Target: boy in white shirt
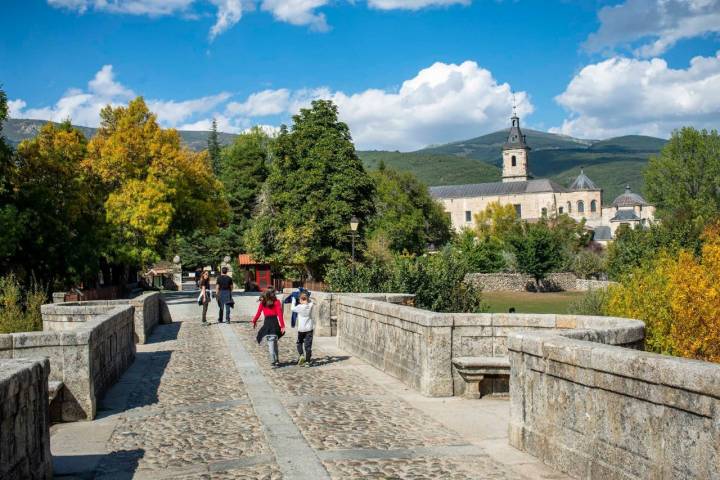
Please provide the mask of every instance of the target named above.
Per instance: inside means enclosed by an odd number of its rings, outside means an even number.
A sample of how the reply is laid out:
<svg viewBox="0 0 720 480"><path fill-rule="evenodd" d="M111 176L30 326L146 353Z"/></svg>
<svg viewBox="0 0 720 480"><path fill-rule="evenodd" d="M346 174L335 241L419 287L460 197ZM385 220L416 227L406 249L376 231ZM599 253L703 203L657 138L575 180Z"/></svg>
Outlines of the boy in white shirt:
<svg viewBox="0 0 720 480"><path fill-rule="evenodd" d="M313 304L309 297L306 293L301 293L299 299L299 303L292 307L292 312L297 314L297 324L298 336L296 344L299 357L297 362L298 366L311 366L312 345L314 324L310 316ZM303 346L304 348L304 357L303 354Z"/></svg>

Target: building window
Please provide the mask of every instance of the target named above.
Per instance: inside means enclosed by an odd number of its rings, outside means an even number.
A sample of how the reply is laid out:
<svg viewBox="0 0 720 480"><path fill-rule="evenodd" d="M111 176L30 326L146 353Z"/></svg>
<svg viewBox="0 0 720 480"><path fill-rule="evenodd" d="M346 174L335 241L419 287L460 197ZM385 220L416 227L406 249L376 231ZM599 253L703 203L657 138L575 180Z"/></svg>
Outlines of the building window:
<svg viewBox="0 0 720 480"><path fill-rule="evenodd" d="M517 219L518 218L522 218L522 214L521 205L519 204L515 204L512 206L514 206Z"/></svg>
<svg viewBox="0 0 720 480"><path fill-rule="evenodd" d="M547 208L542 208L541 212L541 216L543 217L547 217Z"/></svg>
<svg viewBox="0 0 720 480"><path fill-rule="evenodd" d="M595 213L597 210L597 201L592 199L590 207L592 213Z"/></svg>
<svg viewBox="0 0 720 480"><path fill-rule="evenodd" d="M516 161L516 157L514 154L511 158L511 164L514 168L515 167L517 162Z"/></svg>
<svg viewBox="0 0 720 480"><path fill-rule="evenodd" d="M472 216L471 211L466 211L465 214L465 221L467 222L471 222L472 220Z"/></svg>
<svg viewBox="0 0 720 480"><path fill-rule="evenodd" d="M577 207L578 213L584 213L584 202L581 200L577 202Z"/></svg>
<svg viewBox="0 0 720 480"><path fill-rule="evenodd" d="M572 207L571 202L568 201L567 204L567 212L568 214L572 213Z"/></svg>
<svg viewBox="0 0 720 480"><path fill-rule="evenodd" d="M559 214L563 214L564 210L564 208L563 207L559 207Z"/></svg>

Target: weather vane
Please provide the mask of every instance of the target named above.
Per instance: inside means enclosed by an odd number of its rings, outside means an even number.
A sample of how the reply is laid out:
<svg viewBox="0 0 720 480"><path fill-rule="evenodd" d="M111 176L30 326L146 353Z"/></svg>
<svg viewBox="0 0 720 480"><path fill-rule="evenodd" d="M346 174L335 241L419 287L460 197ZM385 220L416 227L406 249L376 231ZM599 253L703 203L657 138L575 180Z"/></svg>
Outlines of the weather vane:
<svg viewBox="0 0 720 480"><path fill-rule="evenodd" d="M516 99L515 92L512 92L512 101L513 99L512 105L512 109L513 117L517 116L516 111Z"/></svg>

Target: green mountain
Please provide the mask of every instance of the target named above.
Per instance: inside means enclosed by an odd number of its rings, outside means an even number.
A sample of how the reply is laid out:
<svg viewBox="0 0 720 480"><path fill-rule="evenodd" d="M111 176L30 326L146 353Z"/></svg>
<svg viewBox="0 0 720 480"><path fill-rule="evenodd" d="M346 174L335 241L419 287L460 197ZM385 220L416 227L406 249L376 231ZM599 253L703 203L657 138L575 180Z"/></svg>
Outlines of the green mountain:
<svg viewBox="0 0 720 480"><path fill-rule="evenodd" d="M41 120L19 119L8 119L3 125L3 135L11 144L16 146L23 140L35 137L42 126L48 122ZM207 140L209 132L205 131L181 131L179 133L184 144L192 150L199 151L207 148ZM233 134L218 132L219 140L222 145L230 144L237 135ZM88 138L93 137L97 129L89 127L75 126Z"/></svg>
<svg viewBox="0 0 720 480"><path fill-rule="evenodd" d="M382 160L387 167L402 171L409 171L415 174L420 180L429 185L441 185L492 182L501 180L501 169L494 165L468 158L442 154L389 152L385 151L359 151L358 154L367 169L377 169Z"/></svg>

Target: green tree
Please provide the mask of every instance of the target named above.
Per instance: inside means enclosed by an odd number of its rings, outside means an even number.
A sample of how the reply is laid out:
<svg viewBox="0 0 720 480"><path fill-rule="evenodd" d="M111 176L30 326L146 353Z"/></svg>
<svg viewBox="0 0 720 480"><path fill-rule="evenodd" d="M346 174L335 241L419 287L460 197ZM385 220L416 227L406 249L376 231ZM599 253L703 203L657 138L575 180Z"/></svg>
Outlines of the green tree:
<svg viewBox="0 0 720 480"><path fill-rule="evenodd" d="M15 197L12 185L16 169L14 163L12 149L5 140L2 131L3 125L8 116L7 98L5 92L0 88L0 272L8 271L10 259L16 254L20 236L24 228L23 219L19 214L15 204Z"/></svg>
<svg viewBox="0 0 720 480"><path fill-rule="evenodd" d="M705 225L717 217L720 212L720 136L716 130L709 131L686 127L674 132L658 156L651 157L645 172L645 187L647 199L657 207L656 215L671 228L676 228L685 231L685 245L693 247L697 250L699 246L697 241Z"/></svg>
<svg viewBox="0 0 720 480"><path fill-rule="evenodd" d="M293 125L289 130L284 126L274 143L273 159L265 187L261 194L255 221L246 236L246 246L254 256L280 266L297 266L314 278L322 277L327 264L347 257L350 251L349 222L353 214L361 220L361 230L365 228L373 212L374 185L355 152L348 126L338 120L338 109L331 101L316 100L309 109L303 109L293 117Z"/></svg>
<svg viewBox="0 0 720 480"><path fill-rule="evenodd" d="M146 265L160 257L172 255L167 246L179 234L187 234L197 230L213 233L219 225L227 221L229 210L223 195L223 186L212 173L207 153L194 153L181 146L179 134L173 129L162 129L142 98L138 97L125 107L106 106L101 112L101 127L88 145L88 166L99 180L106 194L105 208L107 221L111 226L112 245L107 254L114 260L139 265Z"/></svg>
<svg viewBox="0 0 720 480"><path fill-rule="evenodd" d="M17 172L15 177L16 205L24 227L14 267L24 284L33 276L51 287L56 280L61 288L96 275L100 253L103 249L104 217L101 196L96 187L96 182L84 164L87 148L87 141L81 132L66 121L57 126L47 122L34 139L24 141L19 145L17 155Z"/></svg>
<svg viewBox="0 0 720 480"><path fill-rule="evenodd" d="M547 222L541 221L537 223L524 223L521 232L510 237L508 241L515 254L518 270L523 273L530 275L535 279L536 285L540 291L540 282L563 262L562 242L560 236L548 226Z"/></svg>
<svg viewBox="0 0 720 480"><path fill-rule="evenodd" d="M450 222L441 205L430 196L427 186L418 181L416 177L408 172L399 172L392 169L385 168L371 173L376 187L376 193L374 199L375 214L367 230L369 239L382 238L386 243L391 251L422 254L430 243L440 247L450 240Z"/></svg>
<svg viewBox="0 0 720 480"><path fill-rule="evenodd" d="M207 148L213 173L217 176L219 175L221 167L221 148L218 134L216 118L215 120L213 117L211 129L207 139L208 146Z"/></svg>
<svg viewBox="0 0 720 480"><path fill-rule="evenodd" d="M453 246L459 253L465 257L471 273L489 273L502 271L506 268L507 264L505 257L502 241L493 236L482 236L478 237L474 231L469 229L464 229L458 233L453 241Z"/></svg>

